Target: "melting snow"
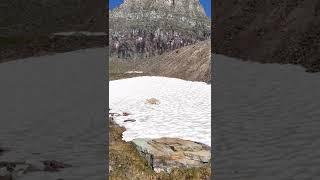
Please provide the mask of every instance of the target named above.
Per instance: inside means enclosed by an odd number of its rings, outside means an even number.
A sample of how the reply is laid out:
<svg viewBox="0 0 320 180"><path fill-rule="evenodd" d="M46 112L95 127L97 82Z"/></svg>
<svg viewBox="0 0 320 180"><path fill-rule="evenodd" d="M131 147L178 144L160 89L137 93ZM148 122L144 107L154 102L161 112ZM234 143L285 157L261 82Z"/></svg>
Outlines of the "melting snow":
<svg viewBox="0 0 320 180"><path fill-rule="evenodd" d="M121 113L125 112L130 114L127 116L119 116L114 118L116 123L127 128L123 135L124 141L130 141L136 138L149 138L172 137L201 142L211 146L211 86L203 82L192 82L179 79L162 77L143 76L139 77L110 81L109 86L109 105L111 113ZM154 98L158 100L160 104L147 104L146 99ZM123 122L129 119L137 120L134 122Z"/></svg>

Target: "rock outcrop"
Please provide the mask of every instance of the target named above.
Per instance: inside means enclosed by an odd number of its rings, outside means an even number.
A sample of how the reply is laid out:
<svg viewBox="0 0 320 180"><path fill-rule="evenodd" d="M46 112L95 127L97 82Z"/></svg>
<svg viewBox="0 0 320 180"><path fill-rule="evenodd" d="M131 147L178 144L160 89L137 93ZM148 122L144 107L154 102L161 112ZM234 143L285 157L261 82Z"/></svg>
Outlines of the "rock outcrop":
<svg viewBox="0 0 320 180"><path fill-rule="evenodd" d="M214 1L214 22L215 26L213 33L214 52L217 53L248 60L266 63L287 63L303 65L309 71L315 72L320 70L320 0L309 0L305 1L297 0L272 0L268 1L246 0L220 1Z"/></svg>
<svg viewBox="0 0 320 180"><path fill-rule="evenodd" d="M125 0L123 4L110 12L109 21L109 39L111 55L120 57L121 58L142 58L162 54L169 51L204 40L209 38L211 34L210 25L210 21L206 15L198 0L156 0L152 1L148 0Z"/></svg>
<svg viewBox="0 0 320 180"><path fill-rule="evenodd" d="M155 172L160 172L164 171L165 172L170 173L173 168L183 168L200 167L210 162L211 156L211 148L207 145L187 140L184 140L176 138L168 138L150 139L146 139L140 138L142 139L134 139L132 142L142 157L143 156L147 161L150 167L152 167Z"/></svg>
<svg viewBox="0 0 320 180"><path fill-rule="evenodd" d="M0 0L0 37L7 36L23 36L30 35L47 34L55 32L68 31L105 31L107 26L106 25L107 1L99 0L9 0Z"/></svg>
<svg viewBox="0 0 320 180"><path fill-rule="evenodd" d="M4 179L4 180L8 179L9 180L20 177L24 174L33 172L37 171L41 171L56 172L61 170L62 169L67 168L72 166L58 161L52 160L39 161L33 160L26 160L28 161L20 162L0 162L0 180Z"/></svg>

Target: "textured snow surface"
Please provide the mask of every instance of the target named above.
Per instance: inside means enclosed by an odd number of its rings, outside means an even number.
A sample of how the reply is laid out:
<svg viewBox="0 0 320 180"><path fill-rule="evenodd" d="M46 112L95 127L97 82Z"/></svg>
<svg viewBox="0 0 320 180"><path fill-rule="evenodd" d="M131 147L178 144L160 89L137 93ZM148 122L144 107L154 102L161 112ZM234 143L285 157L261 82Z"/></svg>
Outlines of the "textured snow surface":
<svg viewBox="0 0 320 180"><path fill-rule="evenodd" d="M123 134L124 141L130 141L136 138L149 138L172 137L201 142L211 146L211 85L201 82L194 82L173 78L146 76L139 77L110 81L109 84L109 105L111 113L121 113L125 112L131 114L128 116L119 116L114 119L119 126L123 126L127 129ZM161 102L157 105L147 104L146 99L155 98ZM123 122L128 119L132 119L137 120L134 122Z"/></svg>

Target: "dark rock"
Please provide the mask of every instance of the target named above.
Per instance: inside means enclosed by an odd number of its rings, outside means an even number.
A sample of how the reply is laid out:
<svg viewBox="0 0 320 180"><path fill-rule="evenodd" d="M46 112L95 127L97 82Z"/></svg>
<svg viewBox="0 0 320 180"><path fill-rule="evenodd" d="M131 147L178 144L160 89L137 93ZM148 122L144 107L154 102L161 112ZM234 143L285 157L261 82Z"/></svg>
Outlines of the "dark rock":
<svg viewBox="0 0 320 180"><path fill-rule="evenodd" d="M79 35L75 34L67 35L56 35L51 34L47 35L30 37L9 37L4 39L11 40L16 39L17 42L14 44L8 44L4 46L0 46L0 63L16 59L25 58L33 56L40 56L55 53L60 53L65 52L82 49L97 47L105 47L107 39L107 35L100 34L91 36L92 35ZM1 36L0 39L1 42Z"/></svg>
<svg viewBox="0 0 320 180"><path fill-rule="evenodd" d="M64 168L72 167L71 165L63 163L58 161L52 160L41 161L33 160L28 160L24 162L0 162L0 179L1 180L1 178L6 178L10 177L10 178L22 176L24 174L37 171L44 171L55 172L59 171Z"/></svg>
<svg viewBox="0 0 320 180"><path fill-rule="evenodd" d="M127 116L131 114L126 112L125 112L124 111L122 115L125 116Z"/></svg>
<svg viewBox="0 0 320 180"><path fill-rule="evenodd" d="M12 0L10 1L1 1L0 4L1 9L0 14L1 19L0 24L0 37L5 36L26 36L42 34L48 34L56 32L71 31L98 31L102 32L105 31L106 23L107 1L95 0L55 0L51 1L43 0Z"/></svg>
<svg viewBox="0 0 320 180"><path fill-rule="evenodd" d="M44 171L59 171L61 169L65 168L72 167L71 165L63 163L58 161L52 160L46 160L48 161L43 161L44 167L45 165Z"/></svg>
<svg viewBox="0 0 320 180"><path fill-rule="evenodd" d="M320 13L320 1L314 0L303 1L299 0L258 1L256 0L242 0L240 1L214 1L214 8L215 26L213 29L213 48L215 53L257 62L265 63L296 64L304 66L308 72L320 72Z"/></svg>
<svg viewBox="0 0 320 180"><path fill-rule="evenodd" d="M124 122L135 122L137 120L131 119L126 119L128 120L124 120Z"/></svg>

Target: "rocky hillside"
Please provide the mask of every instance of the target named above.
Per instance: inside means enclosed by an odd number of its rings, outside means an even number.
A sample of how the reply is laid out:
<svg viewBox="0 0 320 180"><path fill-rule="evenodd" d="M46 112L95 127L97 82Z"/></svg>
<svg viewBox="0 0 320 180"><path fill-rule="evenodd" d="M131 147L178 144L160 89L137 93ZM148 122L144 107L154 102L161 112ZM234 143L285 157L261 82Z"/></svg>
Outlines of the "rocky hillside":
<svg viewBox="0 0 320 180"><path fill-rule="evenodd" d="M148 57L159 54L206 39L210 38L210 20L206 17L205 13L198 0L156 0L152 1L148 0L125 0L123 4L110 12L109 27L109 40L111 51L111 55L117 56L121 58Z"/></svg>
<svg viewBox="0 0 320 180"><path fill-rule="evenodd" d="M198 81L211 82L211 43L208 39L207 41L200 42L193 45L190 45L162 55L152 58L143 66L145 70L144 71L153 75L157 75L177 78L194 81Z"/></svg>
<svg viewBox="0 0 320 180"><path fill-rule="evenodd" d="M214 36L214 50L216 53L223 54L248 60L263 62L289 63L302 65L312 72L320 71L320 0L271 0L267 1L249 0L231 0L229 1L214 1L215 5L215 18L214 23L216 27L213 32Z"/></svg>
<svg viewBox="0 0 320 180"><path fill-rule="evenodd" d="M105 31L106 26L105 23L106 22L105 18L107 2L102 0L9 0L0 0L0 36L23 36L32 34L33 35L64 31Z"/></svg>

